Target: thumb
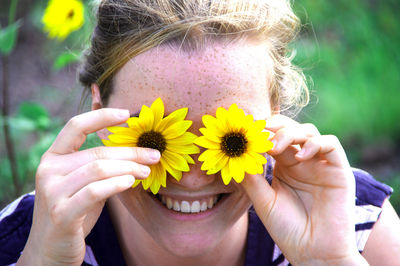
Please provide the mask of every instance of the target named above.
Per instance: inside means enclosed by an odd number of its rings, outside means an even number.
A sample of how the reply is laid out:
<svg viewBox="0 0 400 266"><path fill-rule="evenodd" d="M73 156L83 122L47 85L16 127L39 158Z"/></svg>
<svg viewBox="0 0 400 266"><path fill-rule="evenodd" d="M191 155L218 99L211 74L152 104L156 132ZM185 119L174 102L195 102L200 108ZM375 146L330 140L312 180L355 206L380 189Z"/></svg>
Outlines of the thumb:
<svg viewBox="0 0 400 266"><path fill-rule="evenodd" d="M264 224L267 223L270 214L275 204L276 198L276 193L272 187L270 186L268 182L263 175L247 175L245 179L241 183L246 193L252 202L254 207L257 214Z"/></svg>

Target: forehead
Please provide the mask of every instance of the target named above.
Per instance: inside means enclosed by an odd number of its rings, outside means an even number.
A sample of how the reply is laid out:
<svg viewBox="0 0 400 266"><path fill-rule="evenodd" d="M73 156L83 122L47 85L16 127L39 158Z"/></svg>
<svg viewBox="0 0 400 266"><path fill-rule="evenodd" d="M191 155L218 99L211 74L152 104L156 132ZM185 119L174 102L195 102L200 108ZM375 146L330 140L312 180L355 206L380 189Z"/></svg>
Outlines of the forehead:
<svg viewBox="0 0 400 266"><path fill-rule="evenodd" d="M138 111L143 104L149 106L158 96L165 102L166 114L178 108L189 107L189 114L213 114L218 107L229 107L232 103L236 103L247 112L256 115L265 116L265 107L270 108L269 103L268 85L271 77L272 64L265 44L246 41L239 41L234 43L225 44L221 43L214 43L199 51L181 51L178 47L162 46L151 49L130 60L119 70L114 79L114 89L109 102L110 107L128 108L133 112Z"/></svg>

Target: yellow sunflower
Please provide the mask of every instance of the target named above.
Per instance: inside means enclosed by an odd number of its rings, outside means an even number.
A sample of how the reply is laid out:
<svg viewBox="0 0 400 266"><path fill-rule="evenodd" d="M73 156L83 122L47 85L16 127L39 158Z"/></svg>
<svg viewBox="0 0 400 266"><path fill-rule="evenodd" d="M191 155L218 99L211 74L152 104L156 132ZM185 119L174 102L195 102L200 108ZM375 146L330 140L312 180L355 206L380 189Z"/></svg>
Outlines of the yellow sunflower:
<svg viewBox="0 0 400 266"><path fill-rule="evenodd" d="M227 110L219 106L216 112L216 117L209 115L205 115L201 118L206 128L201 128L200 132L204 135L197 138L194 143L207 149L200 155L198 160L203 162L201 169L206 171L209 175L214 174L220 171L224 184L228 185L232 178L238 183L242 182L246 173L253 174L262 174L264 170L263 165L267 162L266 158L262 155L273 147L273 143L268 140L269 132L263 131L266 124L266 120L260 120L254 121L253 115L245 115L244 111L238 108L237 104L232 104Z"/></svg>
<svg viewBox="0 0 400 266"><path fill-rule="evenodd" d="M189 171L189 167L188 163L195 164L189 154L195 154L200 152L199 148L192 142L198 137L187 131L192 124L192 121L184 120L188 111L188 108L181 108L164 117L164 105L161 99L157 98L152 104L150 108L145 105L142 106L139 117L132 117L127 120L128 127L116 126L107 128L112 134L108 136L109 140L102 140L103 144L107 146L120 146L143 147L157 149L161 154L160 162L154 165L150 165L151 171L149 177L143 180L136 180L133 186L134 188L141 183L145 190L149 189L155 194L157 194L161 186L166 187L166 171L172 175L176 180L180 181L183 172Z"/></svg>
<svg viewBox="0 0 400 266"><path fill-rule="evenodd" d="M78 0L50 0L45 10L44 14L42 18L42 22L44 25L44 31L48 32L48 36L53 39L56 38L60 41L64 40L70 33L77 30L83 26L84 22L84 7L82 2Z"/></svg>

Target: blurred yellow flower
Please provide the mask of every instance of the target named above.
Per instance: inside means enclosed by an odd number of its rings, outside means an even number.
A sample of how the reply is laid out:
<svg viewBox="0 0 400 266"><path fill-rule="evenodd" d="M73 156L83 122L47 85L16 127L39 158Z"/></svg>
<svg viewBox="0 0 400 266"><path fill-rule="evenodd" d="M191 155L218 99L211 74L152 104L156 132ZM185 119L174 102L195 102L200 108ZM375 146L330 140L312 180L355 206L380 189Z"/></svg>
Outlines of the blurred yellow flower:
<svg viewBox="0 0 400 266"><path fill-rule="evenodd" d="M60 41L62 41L72 32L77 30L83 26L84 22L84 7L82 2L78 0L50 0L42 18L42 22L44 25L44 31L48 33L49 38L56 38Z"/></svg>
<svg viewBox="0 0 400 266"><path fill-rule="evenodd" d="M209 175L214 174L220 171L224 184L228 185L232 178L238 183L242 182L246 172L250 174L262 174L264 170L263 166L268 160L261 154L268 151L273 147L273 143L268 140L269 132L263 132L266 124L266 120L260 120L254 121L253 115L245 115L244 111L238 108L237 104L232 104L228 110L219 107L216 112L216 117L209 115L205 115L201 118L206 128L201 128L200 132L204 135L197 138L194 143L207 149L199 156L198 160L203 162L201 169L206 170Z"/></svg>
<svg viewBox="0 0 400 266"><path fill-rule="evenodd" d="M145 190L149 189L155 194L157 194L161 186L166 187L166 170L179 182L182 176L182 171L186 172L190 170L188 163L195 164L189 154L195 154L200 152L199 148L192 143L197 136L187 131L192 124L192 121L184 120L188 111L188 108L181 108L164 117L164 105L161 99L157 98L152 104L150 108L143 104L139 117L132 117L127 120L128 128L118 126L106 128L113 134L108 136L109 140L102 140L103 144L107 146L119 146L142 147L157 149L161 154L160 162L154 165L150 165L151 173L146 179L140 180L136 180L133 186L134 188L141 183Z"/></svg>

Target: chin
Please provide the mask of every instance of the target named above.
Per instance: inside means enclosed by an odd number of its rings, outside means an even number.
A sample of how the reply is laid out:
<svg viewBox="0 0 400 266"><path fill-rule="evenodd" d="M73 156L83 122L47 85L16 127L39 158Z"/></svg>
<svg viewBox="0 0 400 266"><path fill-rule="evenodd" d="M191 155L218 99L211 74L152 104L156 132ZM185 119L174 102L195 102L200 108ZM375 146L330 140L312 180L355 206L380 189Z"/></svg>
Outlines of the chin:
<svg viewBox="0 0 400 266"><path fill-rule="evenodd" d="M155 237L162 248L170 254L175 257L188 258L193 258L205 256L218 246L219 240L220 238L209 232L198 234L200 233L187 232L189 233L159 235Z"/></svg>

